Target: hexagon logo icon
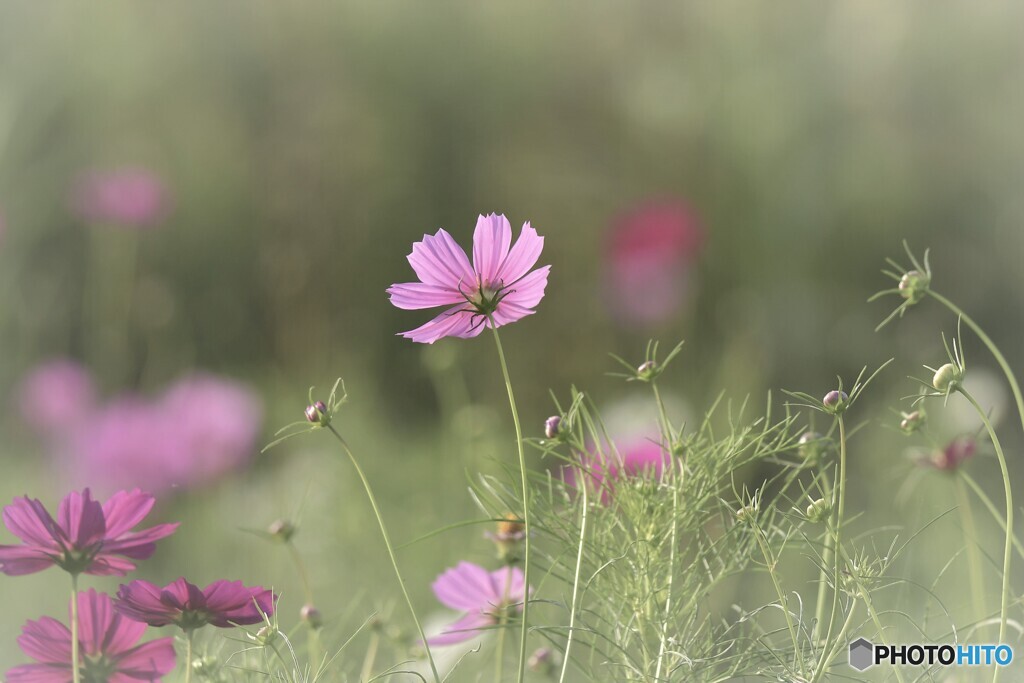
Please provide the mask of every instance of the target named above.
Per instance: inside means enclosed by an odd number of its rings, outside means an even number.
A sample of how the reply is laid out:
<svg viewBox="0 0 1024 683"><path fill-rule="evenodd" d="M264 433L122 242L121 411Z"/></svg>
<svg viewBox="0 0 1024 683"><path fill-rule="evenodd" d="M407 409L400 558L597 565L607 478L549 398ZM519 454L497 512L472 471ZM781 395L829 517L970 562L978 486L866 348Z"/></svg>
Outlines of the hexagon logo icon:
<svg viewBox="0 0 1024 683"><path fill-rule="evenodd" d="M849 665L853 668L859 671L863 671L874 665L873 657L874 647L872 643L862 637L850 643L849 648Z"/></svg>

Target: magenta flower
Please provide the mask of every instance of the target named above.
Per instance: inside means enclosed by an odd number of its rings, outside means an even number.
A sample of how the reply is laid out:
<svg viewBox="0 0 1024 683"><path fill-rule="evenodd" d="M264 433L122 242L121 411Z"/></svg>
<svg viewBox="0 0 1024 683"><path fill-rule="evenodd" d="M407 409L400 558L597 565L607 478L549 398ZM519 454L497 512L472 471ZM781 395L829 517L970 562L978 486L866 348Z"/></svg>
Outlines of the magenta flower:
<svg viewBox="0 0 1024 683"><path fill-rule="evenodd" d="M115 603L115 609L124 616L154 626L176 625L185 630L192 630L208 624L222 628L260 623L265 615L273 615L276 597L272 592L259 586L247 587L238 581L219 580L202 589L188 582L182 577L163 588L146 581L138 580L120 586Z"/></svg>
<svg viewBox="0 0 1024 683"><path fill-rule="evenodd" d="M479 216L474 234L472 266L463 250L444 229L431 236L425 234L422 241L414 243L412 252L407 259L421 282L393 284L387 291L392 304L399 308L413 310L450 306L445 312L418 328L400 334L419 343L432 343L444 337L470 338L479 335L485 326L497 328L534 313L533 309L544 296L550 265L531 271L540 256L544 241L528 223L524 224L519 238L513 246L511 226L504 215Z"/></svg>
<svg viewBox="0 0 1024 683"><path fill-rule="evenodd" d="M176 659L172 638L163 638L136 645L147 628L144 624L125 619L113 611L110 597L90 589L77 595L79 634L79 663L81 680L88 683L130 683L134 681L158 681L175 668ZM6 682L11 683L69 683L73 680L71 632L65 625L49 617L26 623L18 640L20 648L39 663L19 666L6 671Z"/></svg>
<svg viewBox="0 0 1024 683"><path fill-rule="evenodd" d="M961 436L952 440L942 449L935 450L930 457L923 457L918 460L919 464L932 467L941 471L952 472L959 468L964 463L975 455L977 448L977 441L972 436Z"/></svg>
<svg viewBox="0 0 1024 683"><path fill-rule="evenodd" d="M670 455L658 444L648 440L641 440L624 448L617 448L617 453L613 453L604 458L595 455L589 456L581 463L586 472L584 476L589 482L592 490L600 492L602 504L607 505L611 502L617 481L628 478L644 478L659 480L665 468L671 461ZM577 468L567 466L563 468L563 480L572 488L578 487Z"/></svg>
<svg viewBox="0 0 1024 683"><path fill-rule="evenodd" d="M643 204L624 213L613 221L608 241L607 300L617 318L628 324L654 325L668 321L684 309L690 296L692 267L704 241L704 234L694 210L677 199Z"/></svg>
<svg viewBox="0 0 1024 683"><path fill-rule="evenodd" d="M94 170L82 175L73 189L71 200L72 209L83 219L89 222L114 225L131 228L145 228L153 226L165 217L170 207L170 195L161 179L152 171L139 167L124 167L110 170Z"/></svg>
<svg viewBox="0 0 1024 683"><path fill-rule="evenodd" d="M138 490L118 492L102 505L91 498L90 490L86 487L81 494L72 491L60 503L56 520L48 512L40 501L25 497L17 498L3 510L3 520L9 531L22 540L21 545L0 545L0 572L12 576L34 573L55 565L72 574L110 575L123 576L136 567L133 561L149 558L155 550L155 542L173 533L179 524L162 524L140 531L131 531L152 509L155 498Z"/></svg>
<svg viewBox="0 0 1024 683"><path fill-rule="evenodd" d="M19 391L18 402L23 418L35 431L45 436L62 436L81 423L93 410L96 404L96 390L91 374L81 364L69 359L53 359L36 366L22 381Z"/></svg>
<svg viewBox="0 0 1024 683"><path fill-rule="evenodd" d="M441 646L455 644L473 638L482 629L497 625L503 612L512 607L521 612L525 596L523 572L517 567L509 567L490 572L479 566L468 562L461 562L455 567L447 570L437 578L432 587L437 598L445 606L465 613L463 617L451 624L439 635L427 641L430 646Z"/></svg>

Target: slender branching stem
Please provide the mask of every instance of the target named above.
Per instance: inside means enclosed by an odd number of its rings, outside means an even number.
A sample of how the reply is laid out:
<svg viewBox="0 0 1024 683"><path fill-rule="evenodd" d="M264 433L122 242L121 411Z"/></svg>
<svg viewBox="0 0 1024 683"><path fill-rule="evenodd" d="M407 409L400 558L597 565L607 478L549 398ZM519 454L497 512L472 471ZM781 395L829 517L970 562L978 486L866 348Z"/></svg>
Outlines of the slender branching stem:
<svg viewBox="0 0 1024 683"><path fill-rule="evenodd" d="M836 490L837 503L832 510L831 523L834 547L841 548L841 531L844 515L847 449L845 425L844 418L840 415L836 417L839 429L840 464ZM833 596L832 607L826 637L822 649L823 653L812 678L812 683L820 679L831 658L831 650L833 646L832 635L839 604L839 599L841 580L840 553L835 552L833 566Z"/></svg>
<svg viewBox="0 0 1024 683"><path fill-rule="evenodd" d="M960 515L967 555L974 614L972 619L981 619L985 614L985 606L981 559L978 546L979 541L970 504L963 480L959 476L955 476L955 493Z"/></svg>
<svg viewBox="0 0 1024 683"><path fill-rule="evenodd" d="M190 683L193 666L193 653L194 629L188 629L184 632L186 643L185 668L185 683Z"/></svg>
<svg viewBox="0 0 1024 683"><path fill-rule="evenodd" d="M997 435L987 414L973 396L964 387L958 387L959 392L972 404L983 423L993 445L1000 467L1003 479L1006 507L1006 525L1002 574L1000 621L998 643L1004 643L1010 596L1010 577L1012 558L1013 518L1014 513L1011 484L1005 456ZM995 667L993 675L993 683L998 680L1001 667Z"/></svg>
<svg viewBox="0 0 1024 683"><path fill-rule="evenodd" d="M962 469L958 471L958 476L963 479L986 508L1003 531L1005 533L1007 527L1006 522L1002 515L988 496L978 483L965 471ZM1018 555L1024 560L1024 545L1014 535L1011 538Z"/></svg>
<svg viewBox="0 0 1024 683"><path fill-rule="evenodd" d="M564 683L568 668L571 649L574 638L578 607L579 591L580 586L589 506L588 493L588 487L583 470L579 468L576 475L578 481L583 482L579 488L581 505L580 520L580 528L576 562L572 587L572 597L567 637L559 679L559 683Z"/></svg>
<svg viewBox="0 0 1024 683"><path fill-rule="evenodd" d="M360 478L376 518L394 571L404 598L424 647L431 670L436 683L442 683L423 629L412 602L401 574L388 532L369 482L348 444L332 425L328 424L327 428L338 440Z"/></svg>
<svg viewBox="0 0 1024 683"><path fill-rule="evenodd" d="M776 569L776 560L768 547L767 542L761 529L757 524L753 523L753 529L770 575L785 618L787 628L790 634L798 667L798 671L802 674L805 668L798 630L794 625L786 594L781 585L778 573Z"/></svg>
<svg viewBox="0 0 1024 683"><path fill-rule="evenodd" d="M661 680L661 674L666 652L668 638L669 622L671 615L673 583L675 571L678 519L678 500L679 488L673 481L673 513L670 536L670 545L667 587L667 595L665 605L665 615L662 621L659 649L656 666L655 680ZM674 468L672 474L677 473Z"/></svg>
<svg viewBox="0 0 1024 683"><path fill-rule="evenodd" d="M79 622L77 594L78 573L70 573L71 585L71 601L70 605L71 617L71 622L70 626L71 634L71 647L72 673L73 683L80 683L81 679L81 670L79 656Z"/></svg>
<svg viewBox="0 0 1024 683"><path fill-rule="evenodd" d="M517 674L517 683L524 682L527 656L528 613L529 609L531 532L529 490L521 426L513 390L505 356L498 331L492 318L489 318L506 387L515 430L521 480L523 509L524 541L523 569L524 575L524 595L520 636L520 647Z"/></svg>
<svg viewBox="0 0 1024 683"><path fill-rule="evenodd" d="M813 630L813 634L816 642L821 629L821 623L824 616L826 593L828 586L827 573L833 561L833 537L826 526L823 543L822 560L819 575L819 580L815 610L815 620ZM820 475L823 497L829 501L830 506L834 508L838 502L834 500L834 493L825 467L823 465Z"/></svg>

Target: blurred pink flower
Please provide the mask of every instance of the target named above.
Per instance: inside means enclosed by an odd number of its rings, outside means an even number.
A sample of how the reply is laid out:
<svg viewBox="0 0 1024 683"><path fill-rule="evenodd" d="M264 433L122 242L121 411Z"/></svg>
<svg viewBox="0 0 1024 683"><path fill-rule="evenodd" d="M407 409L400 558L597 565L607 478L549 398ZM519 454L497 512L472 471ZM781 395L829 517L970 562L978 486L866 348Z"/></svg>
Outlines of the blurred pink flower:
<svg viewBox="0 0 1024 683"><path fill-rule="evenodd" d="M62 436L76 427L91 414L96 405L96 391L91 374L81 364L69 359L54 359L39 364L22 380L18 393L18 403L23 420L42 436Z"/></svg>
<svg viewBox="0 0 1024 683"><path fill-rule="evenodd" d="M22 540L21 545L0 545L0 572L12 576L34 573L55 565L73 574L83 573L104 576L123 576L136 567L133 561L149 558L155 550L155 542L172 534L179 524L161 524L142 531L131 531L152 509L155 498L138 490L118 492L103 504L93 500L87 487L82 493L71 492L60 503L56 520L51 516L40 501L25 497L17 498L3 510L3 521L10 532Z"/></svg>
<svg viewBox="0 0 1024 683"><path fill-rule="evenodd" d="M83 682L128 683L132 681L158 681L175 668L176 660L172 637L168 637L137 644L146 629L145 624L123 618L114 612L110 597L91 589L77 594L78 609L80 674ZM43 617L36 621L27 621L17 642L22 650L38 663L19 666L8 670L6 676L7 683L70 683L73 679L71 656L71 632L65 625L52 618Z"/></svg>
<svg viewBox="0 0 1024 683"><path fill-rule="evenodd" d="M263 615L271 616L274 611L276 597L273 592L259 587L246 587L239 581L218 580L202 589L188 582L182 577L163 588L146 581L138 580L120 586L114 605L117 612L128 618L154 626L176 625L185 630L191 630L208 624L226 629L236 625L252 625L263 621Z"/></svg>
<svg viewBox="0 0 1024 683"><path fill-rule="evenodd" d="M692 266L704 242L704 232L694 211L682 201L671 200L643 204L620 215L612 223L608 241L608 257L607 284L608 300L614 314L625 323L649 325L665 322L680 313L687 303L690 293L690 281Z"/></svg>
<svg viewBox="0 0 1024 683"><path fill-rule="evenodd" d="M439 576L432 586L436 596L442 604L452 609L465 612L464 616L450 625L439 635L427 640L429 646L441 646L459 643L477 636L479 631L498 624L502 611L513 606L520 612L526 595L522 570L517 567L509 567L490 572L479 566L468 562L461 562L456 567L449 569Z"/></svg>
<svg viewBox="0 0 1024 683"><path fill-rule="evenodd" d="M262 418L261 403L248 388L234 382L208 375L196 374L185 378L172 385L164 395L155 400L130 395L119 398L95 413L75 434L69 449L78 476L110 486L138 485L159 492L178 487L190 488L207 484L244 465L254 454Z"/></svg>
<svg viewBox="0 0 1024 683"><path fill-rule="evenodd" d="M591 490L600 491L601 503L608 506L614 493L616 481L627 478L642 477L656 480L661 477L665 467L671 462L671 457L660 445L648 440L640 440L624 448L620 447L613 453L604 458L595 454L585 458L582 465ZM563 480L572 488L578 487L578 467L564 466L562 473Z"/></svg>
<svg viewBox="0 0 1024 683"><path fill-rule="evenodd" d="M471 338L480 334L485 327L499 327L534 313L533 309L544 296L550 265L531 271L540 256L544 241L528 223L523 224L519 239L512 246L512 228L504 215L479 216L474 234L472 266L463 250L444 229L431 236L425 234L422 241L414 243L408 260L420 282L394 284L387 290L392 304L399 308L413 310L447 306L453 306L421 327L400 334L416 342L432 343L443 337Z"/></svg>
<svg viewBox="0 0 1024 683"><path fill-rule="evenodd" d="M143 228L152 227L166 216L170 208L170 197L166 187L158 175L146 168L128 166L107 170L92 170L80 176L73 189L71 199L71 207L79 217L90 223L114 225L131 228Z"/></svg>
<svg viewBox="0 0 1024 683"><path fill-rule="evenodd" d="M918 460L919 464L931 467L943 471L951 472L956 470L965 462L974 456L977 449L977 442L972 436L961 436L952 440L942 449L935 450L930 457L923 457Z"/></svg>

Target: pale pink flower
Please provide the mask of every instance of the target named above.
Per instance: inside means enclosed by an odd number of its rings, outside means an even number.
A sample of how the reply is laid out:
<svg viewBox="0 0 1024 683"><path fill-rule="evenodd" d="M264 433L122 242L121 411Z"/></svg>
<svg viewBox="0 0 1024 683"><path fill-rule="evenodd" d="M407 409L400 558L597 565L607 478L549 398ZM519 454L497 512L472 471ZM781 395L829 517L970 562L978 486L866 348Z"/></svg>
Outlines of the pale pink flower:
<svg viewBox="0 0 1024 683"><path fill-rule="evenodd" d="M662 446L649 440L639 440L625 447L621 447L604 457L594 454L586 457L581 464L585 472L584 479L589 485L589 490L599 492L602 504L608 505L613 497L617 482L630 478L643 478L656 481L660 479L666 466L670 464L671 458ZM562 473L563 479L570 487L577 488L580 484L577 473L579 468L574 466L565 466Z"/></svg>
<svg viewBox="0 0 1024 683"><path fill-rule="evenodd" d="M146 168L126 166L109 170L94 170L81 175L72 190L71 207L79 217L91 223L131 228L147 228L153 226L164 218L170 209L170 198L166 187L158 175Z"/></svg>
<svg viewBox="0 0 1024 683"><path fill-rule="evenodd" d="M81 364L69 359L53 359L37 365L21 382L18 398L19 409L25 422L43 436L57 435L62 436L85 420L96 407L97 394L92 375Z"/></svg>
<svg viewBox="0 0 1024 683"><path fill-rule="evenodd" d="M400 334L416 342L432 343L444 337L470 338L479 335L485 327L499 327L534 313L533 309L544 296L550 265L531 271L542 251L544 240L528 223L524 223L519 239L512 245L512 228L504 215L479 216L474 234L472 265L463 250L444 229L432 236L424 235L423 240L414 244L408 259L420 282L393 284L387 291L393 304L401 309L414 310L450 306L445 312L418 328Z"/></svg>
<svg viewBox="0 0 1024 683"><path fill-rule="evenodd" d="M445 628L443 632L427 641L430 646L441 646L459 643L474 638L481 630L498 625L502 614L511 608L521 612L526 593L523 572L517 567L509 567L490 572L479 566L468 562L461 562L456 567L449 569L439 576L432 586L436 597L445 606L465 613L462 617Z"/></svg>

